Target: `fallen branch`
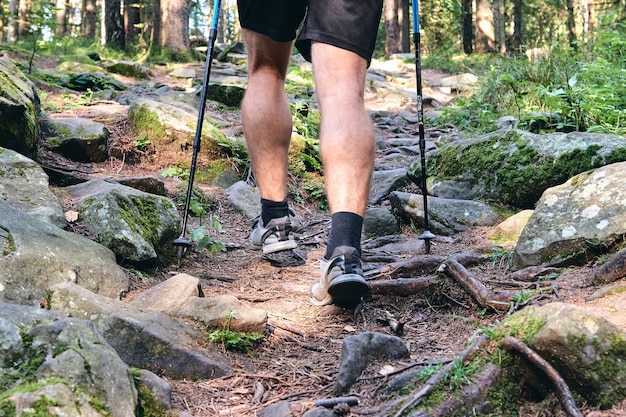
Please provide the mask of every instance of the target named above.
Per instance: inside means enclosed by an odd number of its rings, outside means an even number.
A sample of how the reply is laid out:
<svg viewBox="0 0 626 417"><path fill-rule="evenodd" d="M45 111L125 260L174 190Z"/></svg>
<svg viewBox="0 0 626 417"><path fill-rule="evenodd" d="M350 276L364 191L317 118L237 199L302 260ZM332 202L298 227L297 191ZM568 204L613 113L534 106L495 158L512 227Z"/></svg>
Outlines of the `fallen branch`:
<svg viewBox="0 0 626 417"><path fill-rule="evenodd" d="M510 273L505 276L505 280L529 282L530 281L535 281L539 278L557 274L561 271L557 268L552 267L534 266L530 266L520 270Z"/></svg>
<svg viewBox="0 0 626 417"><path fill-rule="evenodd" d="M557 394L567 415L573 417L583 417L582 413L578 409L572 395L566 383L555 369L545 360L521 341L511 336L506 336L504 340L503 344L507 349L516 351L524 356L528 360L544 372L547 377L551 380L557 390Z"/></svg>
<svg viewBox="0 0 626 417"><path fill-rule="evenodd" d="M365 273L365 278L372 278L378 276L384 276L388 278L394 278L409 275L413 276L418 275L424 275L436 271L440 265L450 258L441 256L431 255L426 255L388 264L380 268L370 270ZM480 263L490 259L488 256L474 253L458 254L451 257L463 265L471 265Z"/></svg>
<svg viewBox="0 0 626 417"><path fill-rule="evenodd" d="M478 280L459 262L455 259L451 259L445 262L445 273L459 283L468 294L482 307L490 307L497 310L508 310L511 298L516 294L511 292L503 292L495 293L488 290L485 285Z"/></svg>
<svg viewBox="0 0 626 417"><path fill-rule="evenodd" d="M396 320L393 314L387 311L384 311L385 316L378 319L380 323L389 325L392 331L398 336L402 336L404 329L404 323Z"/></svg>
<svg viewBox="0 0 626 417"><path fill-rule="evenodd" d="M338 404L346 404L352 406L358 405L358 397L354 396L348 396L344 397L336 397L324 399L316 400L314 402L315 406L328 408L332 408Z"/></svg>
<svg viewBox="0 0 626 417"><path fill-rule="evenodd" d="M412 278L401 278L384 280L370 281L371 291L372 295L393 295L406 296L425 291L433 287L433 286L437 281L437 277L429 276L430 277Z"/></svg>

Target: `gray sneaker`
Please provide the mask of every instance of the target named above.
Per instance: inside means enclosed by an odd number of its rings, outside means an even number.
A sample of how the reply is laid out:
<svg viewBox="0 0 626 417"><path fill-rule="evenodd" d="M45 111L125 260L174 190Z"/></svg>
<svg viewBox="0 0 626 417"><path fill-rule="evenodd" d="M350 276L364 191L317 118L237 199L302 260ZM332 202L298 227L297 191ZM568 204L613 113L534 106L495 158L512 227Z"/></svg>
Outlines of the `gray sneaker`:
<svg viewBox="0 0 626 417"><path fill-rule="evenodd" d="M262 249L263 254L268 254L286 250L290 250L297 247L297 242L292 232L292 227L288 215L280 218L276 218L269 221L267 225L263 225L263 220L259 217L253 227L250 237L251 244L256 249Z"/></svg>
<svg viewBox="0 0 626 417"><path fill-rule="evenodd" d="M336 248L330 260L322 258L320 262L321 266L321 277L312 284L310 291L310 300L312 304L320 306L330 304L334 304L341 307L351 308L360 303L362 299L370 296L370 286L364 278L361 265L361 261L356 249L348 246L341 246Z"/></svg>

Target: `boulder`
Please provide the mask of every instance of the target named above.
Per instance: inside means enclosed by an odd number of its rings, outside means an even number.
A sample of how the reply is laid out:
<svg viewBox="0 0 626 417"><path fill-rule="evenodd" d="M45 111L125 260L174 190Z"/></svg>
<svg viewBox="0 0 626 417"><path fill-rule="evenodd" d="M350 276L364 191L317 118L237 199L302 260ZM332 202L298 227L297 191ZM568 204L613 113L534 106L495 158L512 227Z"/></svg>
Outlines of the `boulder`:
<svg viewBox="0 0 626 417"><path fill-rule="evenodd" d="M0 273L0 301L8 301L13 303L34 305L45 304L48 288L56 283L73 282L94 292L111 297L116 297L128 290L129 284L127 276L117 264L113 252L98 243L76 234L68 232L14 208L6 202L0 199Z"/></svg>
<svg viewBox="0 0 626 417"><path fill-rule="evenodd" d="M64 118L47 119L42 125L46 140L45 142L46 146L59 153L71 160L81 162L102 162L106 160L108 156L108 144L109 132L107 128L100 123L88 119L68 117Z"/></svg>
<svg viewBox="0 0 626 417"><path fill-rule="evenodd" d="M13 62L5 58L0 57L0 146L8 148L27 155L33 154L40 135L38 119L40 111L40 101L34 85Z"/></svg>
<svg viewBox="0 0 626 417"><path fill-rule="evenodd" d="M520 236L512 258L512 267L518 269L533 265L562 266L586 264L592 258L608 251L612 243L621 241L626 231L626 207L623 203L626 199L626 163L622 162L609 165L577 175L560 185L546 190L529 219Z"/></svg>

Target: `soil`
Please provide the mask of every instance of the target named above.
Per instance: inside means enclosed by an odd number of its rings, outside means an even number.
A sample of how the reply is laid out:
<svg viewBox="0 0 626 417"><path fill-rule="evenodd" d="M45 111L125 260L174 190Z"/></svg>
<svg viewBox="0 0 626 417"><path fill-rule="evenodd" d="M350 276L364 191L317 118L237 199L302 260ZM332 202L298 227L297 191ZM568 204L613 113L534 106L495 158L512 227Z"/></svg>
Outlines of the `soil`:
<svg viewBox="0 0 626 417"><path fill-rule="evenodd" d="M265 338L247 354L223 351L230 364L231 372L226 376L210 380L192 381L168 380L172 387L175 407L196 417L215 416L255 416L267 405L289 399L293 415L301 415L316 400L332 397L340 361L342 341L345 337L367 331L396 334L383 319L389 313L404 325L402 339L409 348L412 357L403 361L371 363L349 393L359 398L359 405L351 408L349 416L376 415L387 399L385 390L389 382L398 371L425 361L449 360L464 349L467 343L479 330L503 319L509 312L500 312L479 306L459 285L443 274L439 274L435 291L404 296L376 295L353 311L332 306L314 307L308 301L309 286L319 273L319 260L324 252L329 226L329 214L312 204L291 202L292 208L303 221L299 233L302 239L298 251L305 259L304 266L275 268L247 243L252 223L228 203L224 189L204 184L197 184L214 202L211 213L218 218L224 232L218 237L227 244L228 251L211 254L191 248L177 265L136 273L128 269L133 284L129 298L177 273L186 273L200 278L204 295L230 294L268 312L268 331ZM94 176L120 177L154 175L171 161L158 161L158 167L133 147L134 139L123 118L113 119L98 116L100 109L113 105L105 101L65 110L64 114L88 117L103 121L111 130L111 158L107 162L88 166ZM526 304L560 301L583 305L585 298L596 290L582 285L593 270L593 265L567 269L554 280L555 292L532 298ZM503 253L487 240L492 228L477 228L454 236L438 236L433 242L429 254L443 256L470 253ZM468 268L472 274L493 289L501 289L508 266L506 257L494 256L492 261ZM551 395L540 401L528 401L519 416L565 416L555 395ZM233 132L241 131L239 112L213 108L223 122L223 129ZM582 404L577 404L586 416L626 416L626 402L609 410L599 411ZM75 98L77 93L51 89L43 103ZM364 254L364 267L368 270L381 266L369 252ZM169 78L162 69L155 74L159 81L175 85L182 81ZM368 109L380 107L380 99L372 91L368 95ZM172 195L180 193L177 180L164 179ZM443 75L435 71L425 71L423 77L426 84ZM405 225L401 234L415 237L422 232ZM377 129L377 138L390 137L391 131ZM423 247L411 254L405 258L425 256ZM71 209L71 201L62 200L66 210ZM198 225L199 219L190 217L191 226ZM58 164L70 162L57 159Z"/></svg>

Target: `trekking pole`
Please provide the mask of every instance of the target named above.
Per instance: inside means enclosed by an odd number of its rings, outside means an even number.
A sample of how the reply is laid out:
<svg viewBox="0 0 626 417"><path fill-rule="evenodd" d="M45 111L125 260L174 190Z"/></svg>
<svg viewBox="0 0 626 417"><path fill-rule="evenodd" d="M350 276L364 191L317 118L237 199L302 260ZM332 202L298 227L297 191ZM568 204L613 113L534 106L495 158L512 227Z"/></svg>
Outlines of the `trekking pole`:
<svg viewBox="0 0 626 417"><path fill-rule="evenodd" d="M415 58L417 93L418 127L422 182L421 186L423 197L424 225L424 231L418 238L424 240L426 253L430 253L431 240L437 237L429 231L427 191L427 174L425 152L424 112L423 107L422 78L421 69L421 58L420 45L421 41L419 17L419 11L418 0L412 0L413 18L413 38L415 49Z"/></svg>
<svg viewBox="0 0 626 417"><path fill-rule="evenodd" d="M191 199L193 195L193 186L195 174L197 158L200 149L202 130L206 105L206 99L212 64L212 58L214 46L216 40L221 0L214 0L212 22L210 27L206 58L206 64L200 98L198 116L195 135L193 143L193 151L186 196L185 206L183 214L183 222L180 237L174 240L173 244L177 249L177 258L179 263L186 250L191 246L191 242L185 236Z"/></svg>

